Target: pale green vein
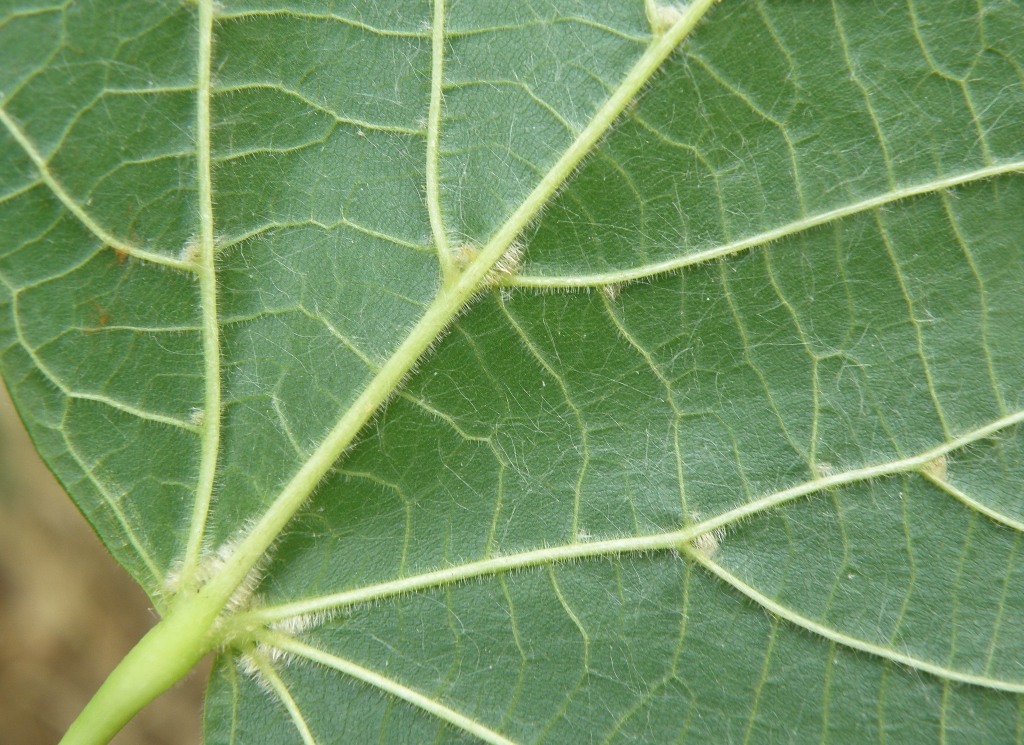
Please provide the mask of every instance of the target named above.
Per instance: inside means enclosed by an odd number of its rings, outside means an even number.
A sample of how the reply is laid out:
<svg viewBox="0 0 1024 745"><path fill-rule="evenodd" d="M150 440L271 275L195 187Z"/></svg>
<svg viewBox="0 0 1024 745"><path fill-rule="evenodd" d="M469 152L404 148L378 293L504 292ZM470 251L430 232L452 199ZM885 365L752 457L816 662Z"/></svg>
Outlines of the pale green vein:
<svg viewBox="0 0 1024 745"><path fill-rule="evenodd" d="M65 264L61 269L54 271L43 277L36 278L32 281L23 281L15 285L4 279L4 284L9 288L12 294L20 294L56 281L69 277L96 259L102 249L97 249L96 251L78 256L75 261ZM42 247L46 245L44 242L58 226L60 221L64 219L62 214L52 222L43 230L36 235L27 238L16 250L32 250L37 247Z"/></svg>
<svg viewBox="0 0 1024 745"><path fill-rule="evenodd" d="M662 550L674 550L698 537L801 498L836 487L920 470L935 459L1023 422L1023 410L966 433L953 440L910 457L830 474L802 482L786 489L770 493L738 507L675 531L613 539L568 544L501 556L342 592L263 608L242 614L233 622L245 629L250 622L273 623L294 617L334 610L486 576L554 563L604 556Z"/></svg>
<svg viewBox="0 0 1024 745"><path fill-rule="evenodd" d="M587 475L590 459L589 437L581 409L573 400L566 382L552 364L548 362L542 351L531 339L525 330L509 311L504 302L500 302L500 306L509 323L520 338L523 344L540 365L556 383L575 419L575 424L580 433L580 441L578 450L581 462L574 489L571 533L576 540L580 535L579 515L581 507L583 486Z"/></svg>
<svg viewBox="0 0 1024 745"><path fill-rule="evenodd" d="M72 129L74 124L80 120L83 114L95 108L104 95L144 97L150 94L189 93L194 91L194 85L160 85L154 84L138 88L110 86L104 86L95 97L76 112L75 117L69 120L69 126L65 126L64 130L65 134Z"/></svg>
<svg viewBox="0 0 1024 745"><path fill-rule="evenodd" d="M45 183L41 178L24 184L10 191L0 195L0 205L13 201L25 194L29 193L41 184L45 187Z"/></svg>
<svg viewBox="0 0 1024 745"><path fill-rule="evenodd" d="M645 12L648 23L654 33L658 33L662 31L664 25L661 17L663 12L661 4L653 0L644 0Z"/></svg>
<svg viewBox="0 0 1024 745"><path fill-rule="evenodd" d="M803 192L803 184L804 180L801 176L796 147L790 134L790 130L785 126L785 122L772 115L769 111L756 102L752 96L727 80L724 75L712 66L710 62L695 54L690 57L699 64L719 85L738 98L758 116L771 124L779 133L786 144L793 180L793 186L802 212L806 212L806 202ZM762 14L762 19L768 24Z"/></svg>
<svg viewBox="0 0 1024 745"><path fill-rule="evenodd" d="M994 509L975 499L961 490L945 479L934 473L928 468L922 468L920 474L936 486L973 510L984 515L995 522L1024 533L1024 522Z"/></svg>
<svg viewBox="0 0 1024 745"><path fill-rule="evenodd" d="M776 46L785 58L791 73L787 78L787 83L791 75L794 81L798 78L797 67L792 54L781 37L767 11L764 3L756 3L755 8L758 15ZM790 153L791 166L793 170L794 185L802 213L807 212L803 183L805 179L801 178L796 146L789 132L789 128L783 126L782 133ZM789 84L799 87L799 83L794 82Z"/></svg>
<svg viewBox="0 0 1024 745"><path fill-rule="evenodd" d="M284 222L274 222L265 224L237 235L223 238L217 243L217 251L221 252L250 240L261 237L263 233L279 230L310 228L315 228L328 232L342 227L406 248L422 252L432 250L432 246L406 241L398 237L363 226L346 218L342 218L336 222L328 223L312 219L308 219Z"/></svg>
<svg viewBox="0 0 1024 745"><path fill-rule="evenodd" d="M942 195L942 202L947 220L975 280L981 310L980 319L980 342L991 387L1000 412L1005 412L1007 408L997 377L992 352L990 325L991 310L988 306L986 282L970 248L968 239L964 235L954 210L949 196L945 191Z"/></svg>
<svg viewBox="0 0 1024 745"><path fill-rule="evenodd" d="M192 263L149 251L129 244L115 237L95 221L55 178L46 161L25 134L3 108L0 108L0 121L33 163L45 184L69 212L73 214L83 226L105 245L121 252L137 258L189 272L195 271L195 267Z"/></svg>
<svg viewBox="0 0 1024 745"><path fill-rule="evenodd" d="M491 79L478 77L471 80L445 86L445 90L461 90L474 87L483 87L496 90L502 87L506 87L523 92L530 100L547 113L572 136L578 135L578 128L569 123L556 108L541 97L528 85L521 81L501 78Z"/></svg>
<svg viewBox="0 0 1024 745"><path fill-rule="evenodd" d="M628 330L612 302L613 299L605 289L602 293L602 300L607 314L621 336L644 360L646 364L661 384L665 393L665 399L673 413L673 447L677 481L679 489L681 510L684 516L689 514L686 495L682 449L680 441L680 434L684 412L679 408L671 382L662 370L652 355Z"/></svg>
<svg viewBox="0 0 1024 745"><path fill-rule="evenodd" d="M936 676L942 679L1016 693L1024 693L1024 683L1013 682L957 670L897 651L891 648L848 635L801 615L760 592L702 553L684 547L685 553L713 574L773 614L813 633L847 647L865 652Z"/></svg>
<svg viewBox="0 0 1024 745"><path fill-rule="evenodd" d="M506 479L509 468L505 458L503 458L499 449L492 441L488 444L498 464L493 514L484 550L485 555L489 556L493 554L495 542L498 533L499 523L505 503L506 491Z"/></svg>
<svg viewBox="0 0 1024 745"><path fill-rule="evenodd" d="M118 332L127 332L134 335L151 334L179 334L200 332L202 328L195 326L138 326L109 323L100 328L95 326L88 327L80 326L68 326L66 331L62 332L58 338L65 336L70 332L87 333L94 333L98 331L105 333Z"/></svg>
<svg viewBox="0 0 1024 745"><path fill-rule="evenodd" d="M549 565L547 568L550 582L561 607L577 629L581 637L584 650L582 664L585 672L589 667L589 655L591 643L590 636L579 617L572 608L565 597L559 584L553 566Z"/></svg>
<svg viewBox="0 0 1024 745"><path fill-rule="evenodd" d="M537 741L543 741L549 739L550 731L560 723L566 721L566 715L576 695L584 690L589 670L590 637L582 623L567 601L560 587L553 567L550 564L547 568L548 577L556 597L563 611L574 625L581 637L583 649L583 658L575 685L568 686L560 706L552 710L548 718L548 723L537 733Z"/></svg>
<svg viewBox="0 0 1024 745"><path fill-rule="evenodd" d="M987 674L991 669L995 656L999 639L1003 624L1006 619L1008 606L1007 597L1014 585L1015 568L1017 564L1017 554L1021 541L1021 535L1017 534L1007 558L1006 568L1002 573L1003 578L997 613L992 629L989 646L986 656L984 670ZM1011 619L1017 617L1011 613Z"/></svg>
<svg viewBox="0 0 1024 745"><path fill-rule="evenodd" d="M754 691L753 699L748 718L747 726L743 742L744 745L748 745L755 732L755 728L758 718L758 711L761 704L761 698L766 686L769 685L769 672L771 668L771 661L778 635L779 623L777 617L772 624L759 679ZM703 552L691 551L691 553L700 553L703 558Z"/></svg>
<svg viewBox="0 0 1024 745"><path fill-rule="evenodd" d="M953 580L949 587L948 592L951 599L948 653L945 662L946 667L953 667L958 651L957 646L962 629L971 628L972 609L973 603L968 603L967 612L964 616L964 595L971 596L970 588L964 588L963 584L965 569L970 563L972 543L972 535L979 520L978 515L972 513L968 518L965 533L961 542L959 555ZM987 664L983 670L984 674L989 675L989 668ZM994 646L994 627L992 637Z"/></svg>
<svg viewBox="0 0 1024 745"><path fill-rule="evenodd" d="M89 401L100 403L133 417L171 426L196 434L200 433L200 428L188 421L139 408L102 394L95 394L66 390L61 391L70 399Z"/></svg>
<svg viewBox="0 0 1024 745"><path fill-rule="evenodd" d="M445 45L445 30L446 10L444 0L434 0L434 14L431 29L432 56L430 98L427 127L426 170L426 194L429 220L443 279L446 284L453 281L457 270L449 244L442 214L439 165L440 157L440 132L443 102L443 69Z"/></svg>
<svg viewBox="0 0 1024 745"><path fill-rule="evenodd" d="M301 738L304 745L317 745L299 706L285 684L267 658L258 650L246 654L245 659L252 664L259 679L267 684L281 700L289 714Z"/></svg>
<svg viewBox="0 0 1024 745"><path fill-rule="evenodd" d="M480 267L472 273L479 274L481 280L493 264L537 216L573 173L580 163L593 149L664 61L693 29L716 0L695 0L680 16L676 23L650 46L572 144L488 243L476 263Z"/></svg>
<svg viewBox="0 0 1024 745"><path fill-rule="evenodd" d="M333 13L321 13L302 11L291 8L260 10L247 9L237 12L229 12L223 9L216 13L217 21L230 20L246 20L252 18L263 17L286 16L292 18L336 22L366 32L383 37L414 38L423 39L428 37L428 33L416 31L400 31L382 28Z"/></svg>
<svg viewBox="0 0 1024 745"><path fill-rule="evenodd" d="M547 29L560 24L571 24L590 28L627 41L645 44L651 40L648 36L635 35L582 16L566 15L557 17L544 17L536 16L529 21L516 24L496 24L481 28L471 28L449 31L446 36L450 39L460 39L489 34L493 35L510 32L528 32L537 28Z"/></svg>
<svg viewBox="0 0 1024 745"><path fill-rule="evenodd" d="M786 296L779 282L772 264L772 253L766 252L764 257L766 273L770 284L777 297L791 319L811 364L810 390L812 403L811 408L811 424L806 455L810 469L815 472L818 467L816 462L820 414L819 364L821 357L814 349L810 337L803 327L797 310ZM773 409L776 409L773 398L769 395ZM768 389L767 380L762 380L763 386ZM781 411L777 413L781 422ZM738 311L732 310L735 317ZM797 447L796 452L802 452Z"/></svg>
<svg viewBox="0 0 1024 745"><path fill-rule="evenodd" d="M938 739L939 745L947 745L948 741L946 735L948 727L948 718L951 711L950 693L951 689L950 681L946 680L943 684L939 707L940 716L939 717L939 737Z"/></svg>
<svg viewBox="0 0 1024 745"><path fill-rule="evenodd" d="M827 733L831 731L829 723L833 677L833 672L837 664L836 657L837 644L834 642L830 642L824 667L824 674L822 690L822 702L821 707L822 717L821 728L822 732L821 741L823 743L827 742Z"/></svg>
<svg viewBox="0 0 1024 745"><path fill-rule="evenodd" d="M424 129L377 123L362 119L357 119L343 116L324 104L320 103L292 88L276 83L257 82L227 86L218 86L215 91L218 96L235 93L253 91L275 91L296 99L306 106L314 111L320 112L330 117L338 124L349 126L365 134L364 131L411 135L422 137L425 133ZM217 160L249 154L256 150L233 151Z"/></svg>
<svg viewBox="0 0 1024 745"><path fill-rule="evenodd" d="M200 466L187 546L180 573L182 585L187 588L199 567L205 530L212 497L219 453L222 414L221 407L221 377L214 230L212 199L210 101L212 52L213 0L199 0L199 12L196 108L197 165L200 229L196 267L199 277L201 303L205 390L202 423Z"/></svg>
<svg viewBox="0 0 1024 745"><path fill-rule="evenodd" d="M507 697L508 704L501 722L502 728L511 719L520 701L522 689L526 679L526 672L527 664L530 658L523 645L518 623L515 605L507 583L502 576L499 581L503 596L508 607L507 614L509 627L519 658L518 673L515 685L511 689Z"/></svg>
<svg viewBox="0 0 1024 745"><path fill-rule="evenodd" d="M499 278L499 284L511 287L550 289L565 289L601 286L641 280L735 254L804 232L822 225L876 209L895 202L942 191L1001 175L1024 172L1024 160L1007 162L896 189L853 203L807 216L773 229L738 240L662 261L625 269L587 274L551 276L525 274Z"/></svg>
<svg viewBox="0 0 1024 745"><path fill-rule="evenodd" d="M302 311L305 316L323 325L333 337L355 356L372 372L378 371L380 366L379 363L371 358L365 353L349 338L337 330L335 326L325 317L316 312L310 312L303 308Z"/></svg>
<svg viewBox="0 0 1024 745"><path fill-rule="evenodd" d="M645 691L623 712L618 716L604 738L600 741L600 745L607 745L619 741L626 741L619 736L624 727L636 716L649 706L656 696L666 689L674 677L668 674L647 687Z"/></svg>
<svg viewBox="0 0 1024 745"><path fill-rule="evenodd" d="M924 334L922 326L929 321L918 319L916 311L917 301L913 296L905 278L904 271L900 264L897 252L881 214L876 212L874 216L878 234L892 264L894 273L907 309L907 316L915 336L917 354L921 364L926 385L935 413L944 433L948 437L951 432L947 418L938 396L938 389L935 383L925 346Z"/></svg>
<svg viewBox="0 0 1024 745"><path fill-rule="evenodd" d="M236 743L239 717L238 709L239 697L239 683L238 679L239 673L235 665L229 665L227 668L226 677L228 677L231 690L231 710L230 714L231 728L228 743Z"/></svg>
<svg viewBox="0 0 1024 745"><path fill-rule="evenodd" d="M50 7L45 7L26 9L16 9L6 11L4 18L0 22L0 29L6 26L12 21L37 16L58 13L65 11L70 2L66 2Z"/></svg>
<svg viewBox="0 0 1024 745"><path fill-rule="evenodd" d="M482 741L496 745L515 745L512 741L477 721L433 698L360 665L299 641L280 633L262 633L257 636L262 643L298 657L329 667L400 699L434 716L443 721L476 737Z"/></svg>
<svg viewBox="0 0 1024 745"><path fill-rule="evenodd" d="M832 0L832 9L838 41L843 55L844 61L850 73L849 78L852 83L857 89L863 101L867 114L871 121L885 166L885 172L890 190L896 188L893 163L888 143L882 131L880 120L875 111L871 92L862 80L861 72L852 54L836 0Z"/></svg>
<svg viewBox="0 0 1024 745"><path fill-rule="evenodd" d="M915 550L913 531L911 529L911 520L906 499L899 499L899 505L900 517L899 524L903 537L907 571L906 588L903 593L899 608L892 623L888 641L895 646L905 638L901 631L912 602L915 593L919 594L918 589L919 568Z"/></svg>
<svg viewBox="0 0 1024 745"><path fill-rule="evenodd" d="M281 406L281 402L276 390L271 397L271 405L280 423L280 428L284 433L295 453L300 458L306 457L307 449L303 447L295 435Z"/></svg>
<svg viewBox="0 0 1024 745"><path fill-rule="evenodd" d="M737 294L730 288L728 266L723 261L719 266L719 279L727 305L741 340L743 361L758 380L765 394L764 399L777 422L784 439L794 453L806 459L809 467L813 468L813 461L809 453L801 448L791 432L784 415L780 409L776 397L772 395L769 377L754 358L754 350L758 347L751 340L740 306L737 302ZM770 268L766 266L766 273L770 275ZM795 376L796 370L790 374Z"/></svg>
<svg viewBox="0 0 1024 745"><path fill-rule="evenodd" d="M387 481L374 472L364 471L354 471L340 467L334 470L334 474L350 479L362 479L382 488L391 491L401 500L404 514L404 530L402 540L402 549L397 569L399 575L405 575L412 533L414 503L407 495L399 483Z"/></svg>
<svg viewBox="0 0 1024 745"><path fill-rule="evenodd" d="M524 230L540 213L666 59L697 24L716 0L695 0L664 35L658 38L636 62L619 86L599 109L591 121L522 203L484 246L475 260L466 267L453 284L442 287L422 317L313 453L272 502L264 514L237 545L217 576L211 579L194 601L196 606L209 610L215 605L222 607L281 533L286 525L381 405L391 397L404 378L450 323L489 281L492 268Z"/></svg>
<svg viewBox="0 0 1024 745"><path fill-rule="evenodd" d="M422 409L430 416L444 422L463 439L469 442L483 443L488 444L495 453L497 460L502 461L497 456L497 451L493 445L493 436L475 435L463 428L456 417L441 410L422 398L403 390L395 394L400 398Z"/></svg>

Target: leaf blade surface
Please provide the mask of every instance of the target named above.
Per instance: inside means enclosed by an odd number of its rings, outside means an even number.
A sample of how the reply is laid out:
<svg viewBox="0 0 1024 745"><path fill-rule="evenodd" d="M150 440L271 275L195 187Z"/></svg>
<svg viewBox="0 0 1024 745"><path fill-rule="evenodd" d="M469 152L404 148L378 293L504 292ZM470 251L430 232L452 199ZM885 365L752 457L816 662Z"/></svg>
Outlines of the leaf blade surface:
<svg viewBox="0 0 1024 745"><path fill-rule="evenodd" d="M287 527L225 623L236 635L216 667L207 705L207 739L218 742L436 738L641 740L890 737L911 742L950 732L997 740L1018 728L1022 639L1009 619L1019 616L1019 467L1022 331L1020 22L1006 2L969 15L940 2L870 12L853 5L726 3L711 14L608 134L597 130L578 173L565 160L657 42L650 5L526 4L511 9L461 2L444 9L444 39L426 3L360 8L230 6L210 19L209 132L203 136L203 46L189 30L202 16L173 4L127 17L95 39L96 9L13 13L4 25L27 28L61 14L65 42L5 91L6 149L1 219L32 221L2 257L4 372L39 447L111 549L155 598L171 597L185 546L221 546L224 560L278 508L281 493L316 493ZM474 301L325 477L294 477L353 432L401 381L413 361L478 286L449 301L436 250L456 269L482 249L494 261L523 230L524 258ZM215 239L220 410L214 499L188 523L209 431L209 359L197 310L213 296L180 265ZM202 239L203 162L189 147L207 141L213 216ZM76 94L45 109L34 103L70 69ZM159 64L137 52L172 40L187 52ZM435 207L428 189L431 127L438 127ZM536 294L534 288L593 287L587 294ZM56 257L44 268L25 257L43 247ZM435 121L426 116L438 90L444 103ZM112 131L125 148L102 147Z"/></svg>

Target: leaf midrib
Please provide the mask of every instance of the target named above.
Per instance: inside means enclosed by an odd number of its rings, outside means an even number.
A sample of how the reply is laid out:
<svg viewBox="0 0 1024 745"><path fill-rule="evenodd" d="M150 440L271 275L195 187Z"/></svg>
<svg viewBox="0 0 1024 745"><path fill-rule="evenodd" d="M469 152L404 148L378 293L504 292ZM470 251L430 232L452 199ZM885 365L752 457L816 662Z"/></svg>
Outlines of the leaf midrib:
<svg viewBox="0 0 1024 745"><path fill-rule="evenodd" d="M287 524L368 421L395 392L414 365L476 294L490 283L489 275L495 265L534 219L538 216L583 160L593 149L664 61L693 29L716 0L695 0L663 35L656 37L576 139L471 262L453 280L443 284L423 316L346 411L321 443L246 534L233 547L229 557L201 591L208 601L226 603L236 589L242 585ZM443 39L435 40L435 49L443 52Z"/></svg>

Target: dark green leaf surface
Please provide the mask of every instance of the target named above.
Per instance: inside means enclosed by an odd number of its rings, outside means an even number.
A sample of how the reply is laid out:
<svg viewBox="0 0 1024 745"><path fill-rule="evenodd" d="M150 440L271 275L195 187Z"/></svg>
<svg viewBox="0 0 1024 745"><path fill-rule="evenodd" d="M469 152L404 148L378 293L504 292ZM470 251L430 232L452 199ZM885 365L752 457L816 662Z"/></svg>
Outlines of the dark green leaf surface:
<svg viewBox="0 0 1024 745"><path fill-rule="evenodd" d="M1024 466L1024 7L1013 1L890 3L722 0L682 43L574 170L560 163L631 77L680 8L632 2L450 0L439 15L431 2L225 2L215 8L205 66L202 3L0 2L0 350L4 376L39 449L111 551L165 610L183 585L213 576L403 348L463 266L471 267L525 209L506 259L425 355L333 465L225 613L226 643L212 675L205 716L208 743L457 742L1020 742L1024 737ZM216 248L216 318L197 261ZM562 179L540 200L534 190L563 169ZM220 381L219 411L210 411L211 376Z"/></svg>

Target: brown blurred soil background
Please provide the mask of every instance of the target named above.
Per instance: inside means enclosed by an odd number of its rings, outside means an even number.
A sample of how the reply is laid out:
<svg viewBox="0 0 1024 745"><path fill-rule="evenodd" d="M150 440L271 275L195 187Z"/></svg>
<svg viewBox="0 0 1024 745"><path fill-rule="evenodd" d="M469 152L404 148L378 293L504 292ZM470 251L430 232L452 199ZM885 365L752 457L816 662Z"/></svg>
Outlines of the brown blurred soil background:
<svg viewBox="0 0 1024 745"><path fill-rule="evenodd" d="M0 383L0 745L53 745L119 660L157 620L146 595L111 557L37 455ZM202 693L209 666L205 662L201 669L149 706L113 741L117 745L196 745L200 742Z"/></svg>

